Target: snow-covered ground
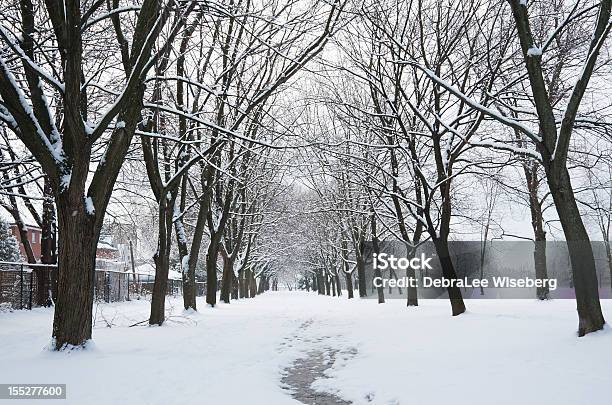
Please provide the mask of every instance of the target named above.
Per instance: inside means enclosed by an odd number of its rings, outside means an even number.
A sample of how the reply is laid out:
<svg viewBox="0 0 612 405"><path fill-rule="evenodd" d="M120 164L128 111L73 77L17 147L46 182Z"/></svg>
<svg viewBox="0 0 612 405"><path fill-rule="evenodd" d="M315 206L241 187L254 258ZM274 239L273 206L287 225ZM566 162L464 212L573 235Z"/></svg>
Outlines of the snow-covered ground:
<svg viewBox="0 0 612 405"><path fill-rule="evenodd" d="M468 300L468 314L453 318L445 300L422 301L419 308L406 308L403 301L393 299L382 306L371 300L323 297L310 293L270 292L251 300L243 300L211 309L198 302L200 313L183 313L180 299L168 299L170 318L163 327L129 326L148 318L148 301L137 301L97 306L93 348L85 351L66 353L49 352L44 349L49 341L52 311L44 309L0 314L0 383L66 383L68 399L52 403L89 404L205 404L299 404L282 385L281 379L295 360L323 350L336 353L334 363L314 385L317 389L335 392L336 396L356 404L580 404L609 402L609 385L612 380L612 333L609 328L581 339L576 337L575 303L569 300L545 302L526 300ZM612 301L603 301L604 311L612 320Z"/></svg>

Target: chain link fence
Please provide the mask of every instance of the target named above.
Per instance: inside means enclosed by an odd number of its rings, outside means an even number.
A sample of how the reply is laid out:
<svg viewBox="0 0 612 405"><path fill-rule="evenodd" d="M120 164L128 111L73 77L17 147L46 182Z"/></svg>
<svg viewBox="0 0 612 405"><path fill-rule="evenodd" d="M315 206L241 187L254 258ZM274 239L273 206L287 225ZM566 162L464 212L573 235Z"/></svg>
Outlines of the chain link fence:
<svg viewBox="0 0 612 405"><path fill-rule="evenodd" d="M57 269L56 265L22 263L18 262L0 262L0 310L31 309L37 305L37 296L39 288L49 288L48 296L52 296L51 289L51 281ZM94 301L99 302L116 302L147 298L152 292L155 277L151 274L117 270L103 269L96 269L94 279ZM168 279L167 296L182 296L182 280ZM206 283L197 281L197 296L203 296L206 290ZM44 280L38 280L38 277L44 277Z"/></svg>

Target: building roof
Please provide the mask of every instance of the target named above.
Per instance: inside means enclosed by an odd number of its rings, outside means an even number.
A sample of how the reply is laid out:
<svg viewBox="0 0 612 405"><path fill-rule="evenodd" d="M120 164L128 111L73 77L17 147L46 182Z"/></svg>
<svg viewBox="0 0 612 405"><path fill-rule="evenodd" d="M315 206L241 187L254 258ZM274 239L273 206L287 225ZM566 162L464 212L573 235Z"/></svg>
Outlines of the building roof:
<svg viewBox="0 0 612 405"><path fill-rule="evenodd" d="M113 251L117 251L119 250L115 247L108 243L103 241L99 241L97 245L98 250L99 249L103 249Z"/></svg>
<svg viewBox="0 0 612 405"><path fill-rule="evenodd" d="M136 273L141 274L145 274L150 276L155 277L155 266L150 263L146 263L135 267ZM175 280L182 280L182 275L180 272L173 270L169 270L168 279Z"/></svg>

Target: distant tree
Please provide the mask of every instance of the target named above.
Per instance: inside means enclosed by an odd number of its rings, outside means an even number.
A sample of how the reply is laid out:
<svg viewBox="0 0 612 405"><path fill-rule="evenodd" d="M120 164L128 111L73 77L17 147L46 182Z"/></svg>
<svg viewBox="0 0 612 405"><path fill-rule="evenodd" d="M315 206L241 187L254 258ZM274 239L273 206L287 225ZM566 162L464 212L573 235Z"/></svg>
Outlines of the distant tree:
<svg viewBox="0 0 612 405"><path fill-rule="evenodd" d="M0 218L0 260L13 262L20 261L20 254L17 241L16 239L10 232L8 224L4 219Z"/></svg>

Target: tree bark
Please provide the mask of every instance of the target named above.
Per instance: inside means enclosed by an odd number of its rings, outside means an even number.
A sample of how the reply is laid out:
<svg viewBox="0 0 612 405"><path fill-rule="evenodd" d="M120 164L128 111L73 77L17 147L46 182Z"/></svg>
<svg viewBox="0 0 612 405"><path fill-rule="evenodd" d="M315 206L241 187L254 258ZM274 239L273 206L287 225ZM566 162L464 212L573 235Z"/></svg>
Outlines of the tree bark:
<svg viewBox="0 0 612 405"><path fill-rule="evenodd" d="M57 264L57 257L56 248L57 244L56 231L56 215L51 186L47 178L45 178L44 189L44 194L41 237L41 262L44 264ZM57 296L57 275L58 267L54 266L44 269L44 273L39 280L37 274L38 286L38 304L47 307L52 305Z"/></svg>
<svg viewBox="0 0 612 405"><path fill-rule="evenodd" d="M345 276L347 289L348 299L350 299L354 298L354 289L352 281L352 273L346 272L345 271Z"/></svg>
<svg viewBox="0 0 612 405"><path fill-rule="evenodd" d="M545 235L541 235L536 234L534 246L534 254L535 271L536 279L544 280L548 278L547 272L546 255L546 239ZM549 289L546 283L546 285L542 287L537 287L536 293L538 300L545 300L549 299Z"/></svg>
<svg viewBox="0 0 612 405"><path fill-rule="evenodd" d="M334 276L334 279L336 286L337 295L340 296L342 295L341 290L341 283L340 278L338 272L336 272Z"/></svg>
<svg viewBox="0 0 612 405"><path fill-rule="evenodd" d="M249 285L249 295L252 299L253 298L257 295L257 290L258 288L254 273L252 272L250 272Z"/></svg>
<svg viewBox="0 0 612 405"><path fill-rule="evenodd" d="M376 255L380 254L380 250L376 222L376 217L375 213L372 213L371 218L371 229L372 239L373 253ZM384 290L382 286L377 287L378 303L384 303L385 301L384 294ZM377 267L374 267L374 276L378 278L382 278L381 270Z"/></svg>
<svg viewBox="0 0 612 405"><path fill-rule="evenodd" d="M155 277L152 294L151 308L149 322L150 325L162 325L165 319L165 302L167 290L169 267L169 261L171 246L171 238L173 224L174 202L174 197L169 199L164 196L160 201L159 210L159 223L158 248L154 256L154 261L156 266Z"/></svg>
<svg viewBox="0 0 612 405"><path fill-rule="evenodd" d="M407 306L418 306L418 293L417 289L416 284L413 287L410 283L407 288ZM406 275L409 280L415 280L411 283L416 283L416 273L413 268L409 266L406 271Z"/></svg>
<svg viewBox="0 0 612 405"><path fill-rule="evenodd" d="M95 260L100 227L95 225L95 218L85 212L82 192L74 189L66 191L58 196L60 202L58 211L59 227L59 251L58 264L60 268L58 282L58 294L54 313L53 336L55 350L68 349L73 346L83 346L91 339L92 325L92 311L94 295Z"/></svg>
<svg viewBox="0 0 612 405"><path fill-rule="evenodd" d="M434 242L436 252L440 261L444 279L453 280L457 279L457 275L451 259L447 241L442 239L435 239ZM452 286L447 288L453 316L459 315L465 312L466 308L459 288L455 286Z"/></svg>
<svg viewBox="0 0 612 405"><path fill-rule="evenodd" d="M360 248L356 255L357 269L358 282L359 296L362 297L367 297L367 288L365 274L365 262L362 255L363 251Z"/></svg>
<svg viewBox="0 0 612 405"><path fill-rule="evenodd" d="M234 271L232 269L232 274L231 293L231 298L235 300L237 300L239 295L238 287L238 279Z"/></svg>
<svg viewBox="0 0 612 405"><path fill-rule="evenodd" d="M233 279L233 264L231 258L221 249L221 253L223 260L223 271L221 285L220 300L226 303L230 303L230 296L232 287Z"/></svg>
<svg viewBox="0 0 612 405"><path fill-rule="evenodd" d="M207 284L207 288L206 303L214 307L216 304L217 280L217 263L218 249L215 244L211 243L208 248L206 259Z"/></svg>
<svg viewBox="0 0 612 405"><path fill-rule="evenodd" d="M246 287L245 278L248 280L248 276L245 275L251 271L243 269L239 271L238 279L239 297L240 298L248 298L247 291L248 291Z"/></svg>
<svg viewBox="0 0 612 405"><path fill-rule="evenodd" d="M574 195L568 171L564 168L552 171L550 166L547 166L547 178L551 194L567 241L572 271L572 277L577 303L577 308L579 319L578 335L583 336L588 333L603 329L605 322L600 305L596 267L590 239L583 223Z"/></svg>

